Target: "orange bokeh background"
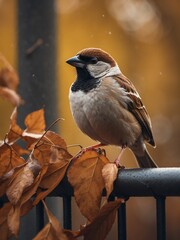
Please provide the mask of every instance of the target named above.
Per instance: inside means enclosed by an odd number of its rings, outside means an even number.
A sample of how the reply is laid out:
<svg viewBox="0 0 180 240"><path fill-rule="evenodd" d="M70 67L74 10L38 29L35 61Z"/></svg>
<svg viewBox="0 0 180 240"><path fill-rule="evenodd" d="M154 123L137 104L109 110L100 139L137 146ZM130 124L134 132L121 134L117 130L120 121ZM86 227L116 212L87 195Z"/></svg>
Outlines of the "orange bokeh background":
<svg viewBox="0 0 180 240"><path fill-rule="evenodd" d="M59 123L60 133L69 145L74 144L79 144L86 146L95 143L80 131L75 124L70 112L68 97L69 88L75 78L75 70L67 65L65 61L83 48L88 47L99 47L107 51L115 58L119 65L121 70L134 84L138 90L147 109L151 117L155 138L157 145L156 149L148 148L151 154L159 166L164 167L176 167L180 166L180 150L179 146L180 132L180 112L179 108L180 70L179 64L180 60L180 10L178 1L169 1L125 0L100 1L90 0L56 0L55 9L57 16L57 68L58 100L59 116L66 120ZM129 225L128 230L128 240L133 239L144 240L155 239L155 203L153 199L149 198L145 200L133 198L128 201L127 221ZM16 70L18 61L17 56L17 0L0 0L0 30L1 34L0 43L0 51L12 65ZM171 210L167 210L167 215L168 239L175 240L180 234L179 226L180 214L180 206L178 206L178 200L176 198L167 200L167 206L172 205L176 211L172 215ZM0 99L0 139L3 139L9 125L9 118L12 110L12 106L4 100ZM132 167L136 167L136 163L132 154L127 150L123 157L122 162L127 168ZM119 153L119 147L106 147L107 155L113 161ZM116 231L113 229L109 239L116 239ZM70 150L75 153L80 149L74 148ZM75 224L76 228L79 226Z"/></svg>

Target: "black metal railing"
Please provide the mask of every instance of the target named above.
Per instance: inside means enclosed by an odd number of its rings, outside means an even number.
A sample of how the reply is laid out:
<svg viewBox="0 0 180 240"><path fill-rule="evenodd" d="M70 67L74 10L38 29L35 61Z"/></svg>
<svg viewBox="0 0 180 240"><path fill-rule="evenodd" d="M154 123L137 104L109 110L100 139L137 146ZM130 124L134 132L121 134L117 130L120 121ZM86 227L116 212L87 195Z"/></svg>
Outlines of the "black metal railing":
<svg viewBox="0 0 180 240"><path fill-rule="evenodd" d="M123 203L122 203L118 211L118 240L126 240L128 234L126 230L126 202L130 197L154 197L156 201L156 218L157 236L157 240L166 240L166 213L165 209L166 197L173 196L180 196L180 168L159 168L155 169L124 169L119 171L117 179L115 182L113 196L116 197L122 197L127 200ZM73 195L73 191L70 185L65 178L58 187L52 192L51 196L58 196L63 198L63 212L64 228L68 229L72 229L71 204L71 199ZM41 206L37 206L38 215L44 211L38 211ZM42 220L43 216L37 218Z"/></svg>
<svg viewBox="0 0 180 240"><path fill-rule="evenodd" d="M115 183L115 195L118 197L123 197L127 198L134 197L154 197L156 201L156 218L157 236L157 240L166 240L166 213L165 209L166 197L171 196L180 196L180 168L158 168L156 169L137 169L121 170L118 175L118 177ZM126 238L126 203L123 203L118 211L118 220L119 218L118 227L118 239L125 240Z"/></svg>

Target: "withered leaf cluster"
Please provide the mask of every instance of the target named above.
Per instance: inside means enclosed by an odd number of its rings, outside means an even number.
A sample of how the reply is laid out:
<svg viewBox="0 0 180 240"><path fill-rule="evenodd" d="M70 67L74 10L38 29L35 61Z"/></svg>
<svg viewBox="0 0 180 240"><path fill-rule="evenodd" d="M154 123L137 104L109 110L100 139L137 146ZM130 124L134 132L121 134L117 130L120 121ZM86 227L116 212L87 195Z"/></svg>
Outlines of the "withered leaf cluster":
<svg viewBox="0 0 180 240"><path fill-rule="evenodd" d="M5 235L2 239L8 239L8 236L14 235L17 239L18 237L20 221L21 216L28 213L31 209L34 206L43 199L57 186L64 176L68 166L72 157L68 150L65 142L59 135L54 132L50 131L45 132L45 127L44 110L42 109L29 114L25 120L26 129L24 130L20 128L16 122L17 116L16 107L12 114L9 131L0 146L0 197L6 195L9 201L9 202L5 204L1 210L3 214L1 214L2 220L0 218L0 228ZM20 147L19 142L20 140L26 142L26 148ZM26 154L26 160L22 157ZM32 196L36 197L32 201Z"/></svg>
<svg viewBox="0 0 180 240"><path fill-rule="evenodd" d="M95 239L100 240L105 239L115 220L117 210L123 200L119 199L112 202L106 201L102 204L102 195L103 189L106 189L107 197L108 198L113 189L113 183L116 178L118 169L115 164L111 163L103 153L103 151L91 150L83 150L75 156L72 156L68 150L68 147L64 139L58 134L52 131L46 129L43 109L38 110L29 114L24 121L26 129L22 129L17 123L17 109L15 108L11 116L9 131L0 145L0 197L6 196L8 200L0 210L0 224L1 240L5 240L13 236L18 239L21 217L25 215L42 200L49 221L39 233L34 238L34 240L46 239L51 240L59 240L76 239L83 236L85 240ZM61 182L65 175L66 175L74 190L74 196L78 206L82 214L87 220L85 225L80 226L80 230L74 231L63 229L55 216L50 212L45 203L45 199ZM26 143L23 148L19 145L22 141Z"/></svg>

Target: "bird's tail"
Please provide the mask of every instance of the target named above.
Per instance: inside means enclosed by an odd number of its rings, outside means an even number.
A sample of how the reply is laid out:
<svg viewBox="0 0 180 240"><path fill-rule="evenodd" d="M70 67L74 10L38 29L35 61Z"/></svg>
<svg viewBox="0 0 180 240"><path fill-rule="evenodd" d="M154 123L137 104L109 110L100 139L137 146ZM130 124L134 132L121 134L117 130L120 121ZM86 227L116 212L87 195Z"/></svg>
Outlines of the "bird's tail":
<svg viewBox="0 0 180 240"><path fill-rule="evenodd" d="M144 150L144 154L141 156L139 156L135 154L137 161L141 169L142 168L155 168L159 167L157 165L152 158L148 152L146 148Z"/></svg>

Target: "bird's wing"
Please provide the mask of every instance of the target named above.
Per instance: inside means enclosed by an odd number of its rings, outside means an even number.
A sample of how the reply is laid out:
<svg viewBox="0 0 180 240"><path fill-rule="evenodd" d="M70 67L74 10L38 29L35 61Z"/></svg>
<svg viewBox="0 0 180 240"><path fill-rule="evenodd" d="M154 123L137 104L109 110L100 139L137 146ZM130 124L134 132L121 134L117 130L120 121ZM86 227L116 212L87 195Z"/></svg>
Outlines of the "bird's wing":
<svg viewBox="0 0 180 240"><path fill-rule="evenodd" d="M151 121L149 116L144 105L143 104L139 95L134 86L129 79L122 74L121 74L117 76L113 76L120 85L125 91L127 94L127 95L131 101L127 102L128 109L135 117L138 121L141 126L143 135L146 141L153 146L155 146L155 143L153 137L151 126Z"/></svg>

